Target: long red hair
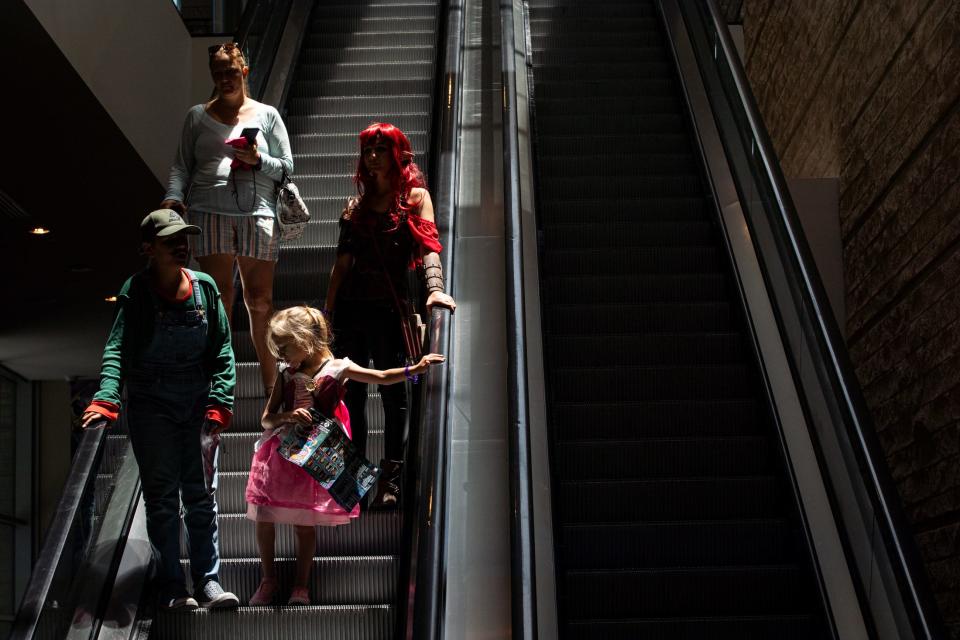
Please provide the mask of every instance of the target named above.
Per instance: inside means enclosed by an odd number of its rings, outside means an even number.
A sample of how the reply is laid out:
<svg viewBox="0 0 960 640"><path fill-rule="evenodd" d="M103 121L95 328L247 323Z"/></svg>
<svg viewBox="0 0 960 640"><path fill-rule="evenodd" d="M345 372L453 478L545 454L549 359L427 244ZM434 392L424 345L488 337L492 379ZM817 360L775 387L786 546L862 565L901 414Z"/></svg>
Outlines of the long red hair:
<svg viewBox="0 0 960 640"><path fill-rule="evenodd" d="M405 134L397 127L388 123L373 123L359 133L359 146L360 152L355 175L353 180L362 199L364 194L374 187L374 179L365 167L363 157L363 148L375 144L378 140L386 143L390 150L391 166L391 188L395 195L398 209L406 211L411 208L407 202L410 192L414 188L426 186L422 172L414 161L411 143Z"/></svg>

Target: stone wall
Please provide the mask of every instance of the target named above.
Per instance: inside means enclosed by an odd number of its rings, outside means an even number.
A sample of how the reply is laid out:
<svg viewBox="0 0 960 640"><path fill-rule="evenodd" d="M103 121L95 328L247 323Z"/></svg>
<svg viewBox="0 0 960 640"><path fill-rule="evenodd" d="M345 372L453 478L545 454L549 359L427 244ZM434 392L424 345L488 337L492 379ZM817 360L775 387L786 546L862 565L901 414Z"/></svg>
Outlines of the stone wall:
<svg viewBox="0 0 960 640"><path fill-rule="evenodd" d="M838 177L847 316L846 335L854 364L952 637L960 639L960 179L960 4L955 0L746 0L744 8L745 64L760 108L787 178Z"/></svg>

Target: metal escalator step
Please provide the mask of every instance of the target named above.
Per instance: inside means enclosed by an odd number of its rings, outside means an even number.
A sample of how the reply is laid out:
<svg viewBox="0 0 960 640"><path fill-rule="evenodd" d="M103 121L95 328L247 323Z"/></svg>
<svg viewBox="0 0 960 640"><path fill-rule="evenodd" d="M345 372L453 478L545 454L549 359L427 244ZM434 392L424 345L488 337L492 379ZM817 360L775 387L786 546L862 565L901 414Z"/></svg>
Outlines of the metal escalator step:
<svg viewBox="0 0 960 640"><path fill-rule="evenodd" d="M298 153L294 157L297 175L337 175L342 176L346 183L352 187L352 179L358 164L358 152L353 153L311 154Z"/></svg>
<svg viewBox="0 0 960 640"><path fill-rule="evenodd" d="M600 637L606 640L634 640L639 637L648 640L746 640L814 640L828 637L822 635L818 624L814 617L808 615L729 617L685 617L637 620L584 620L568 623L565 627L565 639L570 640L593 640Z"/></svg>
<svg viewBox="0 0 960 640"><path fill-rule="evenodd" d="M560 524L622 522L644 522L676 520L760 519L782 517L785 496L775 477L748 477L741 478L664 479L644 480L562 482L558 485L562 517Z"/></svg>
<svg viewBox="0 0 960 640"><path fill-rule="evenodd" d="M551 394L555 400L567 400L576 399L614 402L711 399L716 400L749 398L755 389L752 373L748 367L739 364L727 365L687 365L581 367L582 366L553 367L553 382Z"/></svg>
<svg viewBox="0 0 960 640"><path fill-rule="evenodd" d="M372 114L350 115L326 115L292 116L287 118L288 131L293 135L300 134L323 133L329 134L340 133L351 133L356 136L359 132L374 122L387 121L405 131L410 130L428 130L430 124L429 120L430 116L428 112L414 113L380 113ZM298 177L305 173L298 168Z"/></svg>
<svg viewBox="0 0 960 640"><path fill-rule="evenodd" d="M559 444L555 452L555 458L562 469L564 480L613 480L644 479L662 477L746 477L772 473L777 460L769 439L757 436L741 437L703 438L640 438L629 440L578 441Z"/></svg>
<svg viewBox="0 0 960 640"><path fill-rule="evenodd" d="M358 153L358 131L353 132L328 134L322 133L303 135L305 134L291 136L291 145L302 153L320 153L333 154ZM416 155L420 157L427 142L427 132L421 130L403 131L408 137ZM319 197L319 194L310 194L301 189L301 194L305 199ZM344 186L345 196L353 192L350 184ZM340 202L342 211L343 198Z"/></svg>
<svg viewBox="0 0 960 640"><path fill-rule="evenodd" d="M736 316L727 301L720 301L693 303L662 303L618 305L613 313L608 305L575 301L568 304L552 304L544 321L549 333L556 335L565 334L577 335L596 334L601 336L642 332L717 331L728 331L733 327Z"/></svg>
<svg viewBox="0 0 960 640"><path fill-rule="evenodd" d="M189 613L160 613L154 622L151 637L156 636L157 640L183 640L187 638L201 638L205 640L236 640L240 638L323 638L333 640L382 640L390 637L394 623L394 607L387 605L336 605L332 606L287 607L242 607L234 611L216 611L200 610Z"/></svg>
<svg viewBox="0 0 960 640"><path fill-rule="evenodd" d="M542 155L539 160L539 172L542 177L555 177L576 175L598 177L603 176L629 178L638 175L664 173L693 174L699 169L693 154L684 152L655 154L638 152L632 153Z"/></svg>
<svg viewBox="0 0 960 640"><path fill-rule="evenodd" d="M324 33L308 33L304 40L304 48L331 48L355 46L360 47L376 46L389 47L420 46L428 45L434 46L436 39L436 31L432 28L414 31L408 30L401 32L389 29L377 30Z"/></svg>
<svg viewBox="0 0 960 640"><path fill-rule="evenodd" d="M634 175L631 179L625 180L618 176L541 176L541 188L552 197L563 199L576 199L593 196L598 190L607 197L616 198L667 197L673 196L688 197L704 194L705 189L700 175Z"/></svg>
<svg viewBox="0 0 960 640"><path fill-rule="evenodd" d="M540 100L566 99L586 95L602 98L629 98L647 96L659 98L675 98L677 94L675 84L669 80L649 78L628 78L624 79L562 79L546 82L536 81L536 96ZM689 139L685 139L684 149L691 145Z"/></svg>
<svg viewBox="0 0 960 640"><path fill-rule="evenodd" d="M409 1L403 2L371 2L347 4L338 2L334 4L320 4L314 14L315 18L341 18L345 19L362 17L371 18L436 17L439 5L435 2L418 3Z"/></svg>
<svg viewBox="0 0 960 640"><path fill-rule="evenodd" d="M606 223L653 222L668 222L683 221L700 222L712 220L715 214L712 203L704 198L676 197L621 199L606 198L600 193L591 198L572 201L551 199L551 194L542 193L539 207L543 220L551 224L575 224L584 225L599 211Z"/></svg>
<svg viewBox="0 0 960 640"><path fill-rule="evenodd" d="M262 434L262 429L260 433L254 432L239 433L225 432L221 439L219 463L218 467L220 472L247 472L250 467L255 444ZM384 436L382 428L372 429L368 424L367 447L366 456L372 460L379 460L383 458Z"/></svg>
<svg viewBox="0 0 960 640"><path fill-rule="evenodd" d="M328 33L351 33L380 32L392 30L399 33L413 33L435 29L437 21L435 17L370 17L345 18L334 16L326 17L321 10L317 14L308 27L310 33L321 31Z"/></svg>
<svg viewBox="0 0 960 640"><path fill-rule="evenodd" d="M388 604L395 600L399 565L399 559L393 555L353 556L314 557L310 578L311 602L316 605L365 605ZM256 590L261 579L261 563L258 557L246 558L222 559L219 572L220 581L224 588L235 593L242 603L246 603ZM278 594L278 603L282 604L289 595L290 585L295 577L295 560L291 558L276 558L275 564L281 588ZM189 561L181 560L185 573L189 576Z"/></svg>
<svg viewBox="0 0 960 640"><path fill-rule="evenodd" d="M570 276L551 278L542 284L544 303L548 305L577 303L614 305L627 304L719 302L727 300L733 293L726 275L694 274L682 275L600 277Z"/></svg>
<svg viewBox="0 0 960 640"><path fill-rule="evenodd" d="M582 134L603 135L631 135L684 133L686 124L683 114L662 115L658 114L634 114L624 110L620 114L610 113L609 118L599 121L590 114L575 115L567 114L548 116L538 116L537 123L546 131L562 130L572 135ZM635 153L621 147L622 151L632 157Z"/></svg>
<svg viewBox="0 0 960 640"><path fill-rule="evenodd" d="M681 248L689 250L715 250L718 237L716 229L712 223L697 221L659 222L647 222L640 219L633 223L618 223L598 224L594 223L572 224L544 224L543 240L546 251L600 251L611 248ZM669 258L671 254L661 253L662 258ZM546 269L547 276L552 276L554 272ZM581 254L588 260L587 254Z"/></svg>
<svg viewBox="0 0 960 640"><path fill-rule="evenodd" d="M312 115L316 116L325 115L336 115L358 113L375 113L390 114L424 112L429 110L432 101L428 94L412 95L378 95L321 97L309 98L298 98L288 100L288 112L289 116Z"/></svg>
<svg viewBox="0 0 960 640"><path fill-rule="evenodd" d="M688 137L684 134L668 132L664 133L626 133L622 135L579 135L575 133L551 134L543 134L537 139L540 152L547 156L569 154L571 149L589 149L592 155L610 155L615 157L624 150L628 150L630 154L654 154L689 153L691 149ZM542 187L542 193L553 195L547 190ZM593 193L601 193L595 189Z"/></svg>
<svg viewBox="0 0 960 640"><path fill-rule="evenodd" d="M361 517L353 520L350 524L336 527L317 527L317 556L374 556L395 554L399 548L401 535L401 518L398 512L378 512L363 512ZM258 558L258 549L254 532L254 522L246 518L244 514L222 514L218 515L218 528L221 558ZM276 529L275 553L279 557L294 557L296 546L293 527L280 525ZM181 558L188 558L185 537L181 542Z"/></svg>
<svg viewBox="0 0 960 640"><path fill-rule="evenodd" d="M653 47L640 45L628 46L623 46L618 42L610 42L605 46L594 46L577 48L569 47L562 49L533 49L533 57L535 65L558 65L588 63L623 63L628 62L661 63L673 63L661 47Z"/></svg>
<svg viewBox="0 0 960 640"><path fill-rule="evenodd" d="M108 433L106 437L106 441L103 455L98 470L102 474L112 474L116 472L124 460L128 451L127 446L129 438L126 434Z"/></svg>
<svg viewBox="0 0 960 640"><path fill-rule="evenodd" d="M361 63L347 62L327 64L299 64L297 71L298 76L303 78L302 82L328 82L361 80L365 81L388 80L400 81L407 80L415 80L432 76L433 61L425 60L418 62L373 62Z"/></svg>
<svg viewBox="0 0 960 640"><path fill-rule="evenodd" d="M113 492L115 476L113 473L97 473L94 483L94 495L93 510L95 516L103 516Z"/></svg>
<svg viewBox="0 0 960 640"><path fill-rule="evenodd" d="M640 61L624 62L618 61L578 62L562 62L554 64L543 64L537 67L534 72L534 81L541 82L581 80L613 80L622 81L625 77L632 80L641 79L658 79L669 78L673 71L672 65L667 61L650 62ZM540 58L548 58L550 54L545 54ZM545 63L553 61L544 60Z"/></svg>
<svg viewBox="0 0 960 640"><path fill-rule="evenodd" d="M761 519L757 520L720 520L714 521L589 524L563 526L559 532L564 564L572 571L595 569L608 570L636 568L782 564L788 562L795 552L793 541L794 533L784 519Z"/></svg>
<svg viewBox="0 0 960 640"><path fill-rule="evenodd" d="M324 64L349 62L354 63L379 63L389 59L392 63L417 63L428 62L432 63L435 50L433 46L425 45L418 46L394 47L379 47L375 46L359 47L317 47L304 49L301 53L300 64Z"/></svg>
<svg viewBox="0 0 960 640"><path fill-rule="evenodd" d="M645 365L694 365L729 364L741 362L749 353L740 332L706 333L658 333L595 335L545 335L545 349L550 359L560 356L565 362L573 362L583 366L601 366L605 364L617 366L630 364Z"/></svg>
<svg viewBox="0 0 960 640"><path fill-rule="evenodd" d="M295 83L291 89L291 98L309 98L351 96L378 95L385 93L392 93L398 95L427 93L432 90L434 81L432 77L425 76L403 80L389 79L382 80L368 79L351 79L319 81L315 80L306 80ZM298 147L292 147L301 151Z"/></svg>
<svg viewBox="0 0 960 640"><path fill-rule="evenodd" d="M531 42L533 50L555 50L597 47L607 47L614 43L619 46L662 47L664 43L663 36L659 33L649 30L626 30L616 36L615 40L608 35L599 35L594 33L571 31L567 33L558 34L535 30L531 29Z"/></svg>
<svg viewBox="0 0 960 640"><path fill-rule="evenodd" d="M549 249L544 251L541 260L541 272L550 276L577 275L594 275L601 276L634 273L650 274L655 273L718 273L726 267L725 256L716 247L678 246L651 247L635 247L629 252L611 252L600 249Z"/></svg>
<svg viewBox="0 0 960 640"><path fill-rule="evenodd" d="M569 0L532 0L529 5L531 10L531 14L543 17L548 17L562 16L568 18L590 18L595 19L599 16L606 18L615 19L635 17L657 18L659 14L652 3L629 2L625 0L613 3L609 0L596 4L592 2L588 5L573 2Z"/></svg>
<svg viewBox="0 0 960 640"><path fill-rule="evenodd" d="M538 126L542 116L574 115L595 115L599 112L606 113L624 112L634 114L652 113L659 114L684 114L684 107L678 98L673 96L645 97L608 97L584 96L554 97L548 100L541 100L537 93L536 111Z"/></svg>
<svg viewBox="0 0 960 640"><path fill-rule="evenodd" d="M577 442L587 440L610 439L615 440L639 437L732 437L758 434L760 427L761 411L755 398L735 400L633 401L614 404L589 400L581 402L558 402L553 405L552 418L559 442Z"/></svg>
<svg viewBox="0 0 960 640"><path fill-rule="evenodd" d="M595 14L587 16L573 14L567 15L550 12L548 16L539 13L531 15L529 22L531 34L537 36L588 33L595 37L611 39L617 37L624 32L648 32L659 36L659 18L651 16L619 16L614 19L609 19L605 16L599 16Z"/></svg>
<svg viewBox="0 0 960 640"><path fill-rule="evenodd" d="M786 615L807 613L812 605L804 574L797 566L733 567L569 572L565 577L566 592L563 605L569 620L621 617L668 617L675 616L696 617L716 615Z"/></svg>

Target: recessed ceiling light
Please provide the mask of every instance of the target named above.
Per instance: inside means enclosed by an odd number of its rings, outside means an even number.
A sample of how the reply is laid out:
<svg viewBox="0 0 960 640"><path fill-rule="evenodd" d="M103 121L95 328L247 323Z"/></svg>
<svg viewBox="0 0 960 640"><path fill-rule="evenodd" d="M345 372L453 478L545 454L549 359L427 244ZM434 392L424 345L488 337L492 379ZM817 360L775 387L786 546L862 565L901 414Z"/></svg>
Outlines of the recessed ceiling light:
<svg viewBox="0 0 960 640"><path fill-rule="evenodd" d="M49 229L42 227L36 227L29 230L29 233L33 235L46 235L50 233Z"/></svg>
<svg viewBox="0 0 960 640"><path fill-rule="evenodd" d="M109 296L104 299L105 301L113 303L117 302L117 296Z"/></svg>

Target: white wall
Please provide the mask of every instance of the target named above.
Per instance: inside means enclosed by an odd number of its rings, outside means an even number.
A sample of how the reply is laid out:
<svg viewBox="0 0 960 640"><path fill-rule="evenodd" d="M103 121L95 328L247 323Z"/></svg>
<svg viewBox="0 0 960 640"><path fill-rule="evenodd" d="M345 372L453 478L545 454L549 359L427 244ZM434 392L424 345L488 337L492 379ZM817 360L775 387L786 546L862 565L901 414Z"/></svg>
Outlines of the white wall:
<svg viewBox="0 0 960 640"><path fill-rule="evenodd" d="M161 183L165 185L170 162L173 157L186 108L208 98L212 87L206 67L208 39L192 39L171 0L24 0L28 6Z"/></svg>

